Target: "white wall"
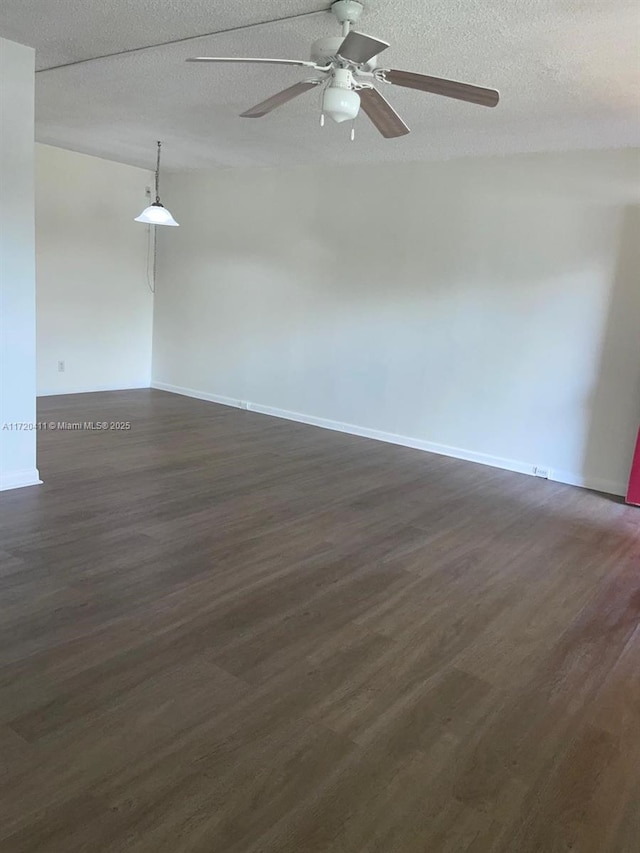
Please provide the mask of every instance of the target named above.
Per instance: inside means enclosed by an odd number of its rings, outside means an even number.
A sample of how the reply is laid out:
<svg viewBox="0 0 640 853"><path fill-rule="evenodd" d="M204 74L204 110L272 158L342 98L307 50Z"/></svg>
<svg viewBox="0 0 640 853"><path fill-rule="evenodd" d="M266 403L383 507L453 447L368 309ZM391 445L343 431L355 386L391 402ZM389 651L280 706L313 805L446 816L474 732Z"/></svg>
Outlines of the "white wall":
<svg viewBox="0 0 640 853"><path fill-rule="evenodd" d="M148 227L132 221L146 205L145 188L153 182L152 174L143 170L90 156L42 145L36 145L37 332L37 368L38 394L42 395L141 387L148 387L150 382L153 299L147 280L147 249ZM64 361L66 371L58 372L58 361Z"/></svg>
<svg viewBox="0 0 640 853"><path fill-rule="evenodd" d="M36 462L36 432L17 428L10 425L35 423L35 271L33 177L34 127L34 50L0 38L0 490L40 483Z"/></svg>
<svg viewBox="0 0 640 853"><path fill-rule="evenodd" d="M154 337L154 384L172 390L256 404L259 409L385 438L527 472L538 466L551 469L553 478L619 493L624 492L640 411L640 313L637 151L613 151L376 167L221 171L174 176L165 181L164 195L183 227L162 233Z"/></svg>

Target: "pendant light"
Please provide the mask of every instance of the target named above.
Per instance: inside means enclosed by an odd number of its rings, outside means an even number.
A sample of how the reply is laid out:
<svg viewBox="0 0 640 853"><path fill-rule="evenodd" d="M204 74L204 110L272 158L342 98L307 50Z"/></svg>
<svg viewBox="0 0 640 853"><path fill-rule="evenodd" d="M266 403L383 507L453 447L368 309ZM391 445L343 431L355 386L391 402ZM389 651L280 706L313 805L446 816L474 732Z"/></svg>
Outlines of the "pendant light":
<svg viewBox="0 0 640 853"><path fill-rule="evenodd" d="M135 221L152 225L164 225L178 227L179 225L168 210L161 204L159 193L160 164L161 150L161 141L157 142L157 165L155 175L155 189L156 195L155 202L144 210L139 216L135 218Z"/></svg>

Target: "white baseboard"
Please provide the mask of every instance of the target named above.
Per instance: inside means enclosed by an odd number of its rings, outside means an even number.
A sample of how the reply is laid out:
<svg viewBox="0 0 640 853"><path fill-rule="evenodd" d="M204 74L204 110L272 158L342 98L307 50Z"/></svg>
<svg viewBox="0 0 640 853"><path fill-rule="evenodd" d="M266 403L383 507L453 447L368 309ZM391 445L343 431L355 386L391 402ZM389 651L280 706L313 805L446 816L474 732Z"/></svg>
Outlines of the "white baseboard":
<svg viewBox="0 0 640 853"><path fill-rule="evenodd" d="M39 476L39 470L33 469L18 471L0 475L0 491L15 489L42 484L42 481Z"/></svg>
<svg viewBox="0 0 640 853"><path fill-rule="evenodd" d="M223 405L239 408L247 409L249 404L244 404L241 400L199 391L165 383L152 381L151 387L155 389L164 391L205 401L219 403Z"/></svg>
<svg viewBox="0 0 640 853"><path fill-rule="evenodd" d="M536 470L542 465L494 456L465 449L392 433L385 432L355 425L267 406L160 382L152 381L151 387L160 390L205 401L217 403L266 415L406 447L527 475L536 476ZM626 495L626 485L600 478L591 478L565 471L552 470L548 479L552 481L616 495Z"/></svg>
<svg viewBox="0 0 640 853"><path fill-rule="evenodd" d="M627 491L627 484L604 478L594 477L590 476L586 477L568 471L554 470L550 478L554 481L595 491L620 496L625 496Z"/></svg>
<svg viewBox="0 0 640 853"><path fill-rule="evenodd" d="M142 384L139 383L130 385L114 385L80 388L68 390L46 390L38 391L36 397L62 396L89 393L96 393L112 391L131 390L141 390L150 388L150 383Z"/></svg>

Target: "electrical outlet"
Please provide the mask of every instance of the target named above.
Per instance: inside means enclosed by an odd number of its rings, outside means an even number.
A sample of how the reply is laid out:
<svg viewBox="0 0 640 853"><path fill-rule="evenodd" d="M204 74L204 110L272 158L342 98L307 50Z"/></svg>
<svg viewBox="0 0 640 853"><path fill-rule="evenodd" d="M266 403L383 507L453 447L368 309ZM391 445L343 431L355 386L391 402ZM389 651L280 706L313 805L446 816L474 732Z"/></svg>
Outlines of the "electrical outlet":
<svg viewBox="0 0 640 853"><path fill-rule="evenodd" d="M550 475L550 469L540 466L534 466L533 472L535 476L541 478L545 479L549 479Z"/></svg>
<svg viewBox="0 0 640 853"><path fill-rule="evenodd" d="M58 372L65 372L65 361L63 360L59 360L58 363Z"/></svg>

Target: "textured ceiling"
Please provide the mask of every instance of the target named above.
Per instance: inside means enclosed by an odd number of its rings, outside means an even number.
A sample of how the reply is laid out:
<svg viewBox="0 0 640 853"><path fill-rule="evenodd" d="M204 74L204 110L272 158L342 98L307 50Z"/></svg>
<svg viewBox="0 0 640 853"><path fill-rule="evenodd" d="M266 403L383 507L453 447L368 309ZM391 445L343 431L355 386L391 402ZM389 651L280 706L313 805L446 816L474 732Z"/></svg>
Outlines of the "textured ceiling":
<svg viewBox="0 0 640 853"><path fill-rule="evenodd" d="M384 61L394 67L486 85L501 90L502 102L494 111L388 85L383 90L414 131L405 139L382 140L361 115L354 144L349 141L349 127L331 124L319 129L319 92L311 92L261 120L240 119L237 113L305 76L304 69L249 66L209 66L184 63L192 55L236 55L308 58L312 40L340 32L333 16L325 13L306 15L330 6L321 0L141 0L1 0L0 35L36 47L39 70L103 55L206 33L219 33L199 39L37 73L37 137L40 141L142 166L153 166L155 139L163 139L166 166L185 167L423 160L475 154L612 147L640 144L640 113L638 97L640 43L639 8L636 0L372 0L358 28L392 42ZM229 32L221 31L291 15L306 16Z"/></svg>

